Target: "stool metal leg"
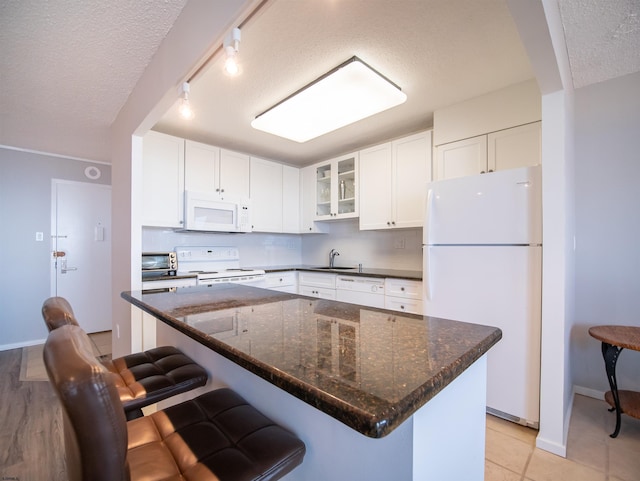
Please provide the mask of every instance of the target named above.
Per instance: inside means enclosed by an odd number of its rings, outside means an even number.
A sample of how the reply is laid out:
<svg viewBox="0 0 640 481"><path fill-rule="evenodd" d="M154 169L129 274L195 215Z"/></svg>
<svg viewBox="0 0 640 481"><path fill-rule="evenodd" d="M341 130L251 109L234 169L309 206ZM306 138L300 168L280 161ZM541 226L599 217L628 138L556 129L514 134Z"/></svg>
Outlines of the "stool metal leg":
<svg viewBox="0 0 640 481"><path fill-rule="evenodd" d="M602 342L602 352L605 364L605 368L615 407L609 410L611 411L615 410L616 414L616 425L615 430L609 437L615 438L619 434L621 423L621 410L619 397L615 370L618 357L623 348Z"/></svg>

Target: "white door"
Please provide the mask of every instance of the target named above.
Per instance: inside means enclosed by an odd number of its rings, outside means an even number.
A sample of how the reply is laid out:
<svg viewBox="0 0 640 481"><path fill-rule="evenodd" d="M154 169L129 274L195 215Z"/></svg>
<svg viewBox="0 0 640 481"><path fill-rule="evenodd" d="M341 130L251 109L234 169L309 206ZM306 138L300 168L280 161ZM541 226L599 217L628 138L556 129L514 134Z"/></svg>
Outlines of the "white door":
<svg viewBox="0 0 640 481"><path fill-rule="evenodd" d="M106 185L54 180L52 186L52 295L62 296L70 302L79 323L84 330L90 333L111 330L112 326L111 313L111 187Z"/></svg>

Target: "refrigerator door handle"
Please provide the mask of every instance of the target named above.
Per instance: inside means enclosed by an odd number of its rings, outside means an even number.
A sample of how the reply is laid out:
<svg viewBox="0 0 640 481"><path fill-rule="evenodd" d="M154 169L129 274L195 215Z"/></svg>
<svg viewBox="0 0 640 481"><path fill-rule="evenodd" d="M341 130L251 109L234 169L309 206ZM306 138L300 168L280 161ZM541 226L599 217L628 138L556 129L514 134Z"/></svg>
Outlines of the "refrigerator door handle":
<svg viewBox="0 0 640 481"><path fill-rule="evenodd" d="M427 194L425 210L425 216L423 230L423 283L425 294L425 300L431 300L430 263L430 224L433 206L433 190L429 187Z"/></svg>
<svg viewBox="0 0 640 481"><path fill-rule="evenodd" d="M423 244L428 245L430 244L429 238L430 236L430 225L432 213L433 203L433 189L428 189L426 201L425 212L425 216L423 230Z"/></svg>
<svg viewBox="0 0 640 481"><path fill-rule="evenodd" d="M423 284L425 295L425 300L431 300L431 290L430 273L431 269L430 262L430 245L423 245L423 265L424 269L423 276Z"/></svg>

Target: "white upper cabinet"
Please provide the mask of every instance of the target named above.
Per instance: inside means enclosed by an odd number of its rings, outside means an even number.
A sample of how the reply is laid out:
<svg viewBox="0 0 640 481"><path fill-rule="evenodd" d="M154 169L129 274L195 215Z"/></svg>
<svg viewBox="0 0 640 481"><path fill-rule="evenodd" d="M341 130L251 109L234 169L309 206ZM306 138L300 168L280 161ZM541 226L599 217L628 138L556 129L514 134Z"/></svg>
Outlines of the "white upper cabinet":
<svg viewBox="0 0 640 481"><path fill-rule="evenodd" d="M282 182L283 186L282 195L282 233L301 233L300 214L301 210L300 193L300 169L284 165L282 167Z"/></svg>
<svg viewBox="0 0 640 481"><path fill-rule="evenodd" d="M300 193L299 202L301 206L300 213L300 233L322 233L326 231L326 226L321 223L316 222L316 181L317 177L316 166L314 165L300 169Z"/></svg>
<svg viewBox="0 0 640 481"><path fill-rule="evenodd" d="M220 177L219 184L220 192L222 197L228 196L236 199L241 198L250 198L250 157L247 155L223 149L220 149Z"/></svg>
<svg viewBox="0 0 640 481"><path fill-rule="evenodd" d="M249 198L250 192L250 156L230 151L209 145L187 140L185 144L185 190L192 191L214 193L219 195L221 199L230 198L238 199Z"/></svg>
<svg viewBox="0 0 640 481"><path fill-rule="evenodd" d="M220 148L196 142L189 140L185 140L185 190L189 191L206 192L219 192L219 170Z"/></svg>
<svg viewBox="0 0 640 481"><path fill-rule="evenodd" d="M260 232L282 232L283 220L283 169L281 164L253 157L252 156L250 170L250 195L252 203L252 217L253 223L252 230Z"/></svg>
<svg viewBox="0 0 640 481"><path fill-rule="evenodd" d="M431 131L416 134L384 144L360 151L360 169L359 173L360 183L360 230L419 227L423 225L426 185L431 179Z"/></svg>
<svg viewBox="0 0 640 481"><path fill-rule="evenodd" d="M441 145L436 148L436 154L435 177L438 180L479 174L487 171L487 136L483 135L468 139Z"/></svg>
<svg viewBox="0 0 640 481"><path fill-rule="evenodd" d="M521 167L534 166L541 163L541 121L530 124L503 130L488 134L487 148L488 150L488 169L495 171Z"/></svg>
<svg viewBox="0 0 640 481"><path fill-rule="evenodd" d="M329 220L358 217L358 188L357 183L358 153L352 153L320 164L316 164L316 220Z"/></svg>
<svg viewBox="0 0 640 481"><path fill-rule="evenodd" d="M142 213L143 225L179 228L183 226L184 214L183 210L184 188L184 164L185 144L183 139L151 131L144 136L143 143L143 171L142 175L143 197Z"/></svg>
<svg viewBox="0 0 640 481"><path fill-rule="evenodd" d="M251 188L250 188L252 207L253 231L279 233L300 233L300 176L299 169L271 161L252 157L251 162Z"/></svg>
<svg viewBox="0 0 640 481"><path fill-rule="evenodd" d="M436 155L435 176L437 180L473 175L507 169L537 165L541 163L541 121L515 127L459 141L441 145L436 148Z"/></svg>

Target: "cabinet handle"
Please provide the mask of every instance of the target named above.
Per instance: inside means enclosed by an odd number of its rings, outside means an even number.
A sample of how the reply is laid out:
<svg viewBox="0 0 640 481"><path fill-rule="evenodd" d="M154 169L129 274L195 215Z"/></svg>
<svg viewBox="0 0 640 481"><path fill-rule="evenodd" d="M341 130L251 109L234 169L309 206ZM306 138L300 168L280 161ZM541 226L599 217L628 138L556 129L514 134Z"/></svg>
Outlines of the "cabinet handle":
<svg viewBox="0 0 640 481"><path fill-rule="evenodd" d="M396 224L395 221L392 221L392 225L395 225Z"/></svg>
<svg viewBox="0 0 640 481"><path fill-rule="evenodd" d="M488 172L490 172L490 173L495 171L493 169L489 169Z"/></svg>
<svg viewBox="0 0 640 481"><path fill-rule="evenodd" d="M215 191L217 192L220 192L220 189L218 188L217 187Z"/></svg>
<svg viewBox="0 0 640 481"><path fill-rule="evenodd" d="M220 192L224 193L224 189L220 189Z"/></svg>
<svg viewBox="0 0 640 481"><path fill-rule="evenodd" d="M387 225L389 226L392 224L388 221L387 220Z"/></svg>
<svg viewBox="0 0 640 481"><path fill-rule="evenodd" d="M405 310L405 306L403 305L401 305L400 308L401 310Z"/></svg>
<svg viewBox="0 0 640 481"><path fill-rule="evenodd" d="M480 173L481 174L485 174L486 173L483 169Z"/></svg>
<svg viewBox="0 0 640 481"><path fill-rule="evenodd" d="M311 227L309 227L309 231L312 231L314 229Z"/></svg>
<svg viewBox="0 0 640 481"><path fill-rule="evenodd" d="M404 292L406 290L404 289L406 288L402 287L399 289Z"/></svg>

